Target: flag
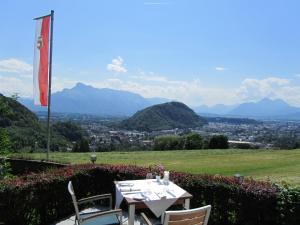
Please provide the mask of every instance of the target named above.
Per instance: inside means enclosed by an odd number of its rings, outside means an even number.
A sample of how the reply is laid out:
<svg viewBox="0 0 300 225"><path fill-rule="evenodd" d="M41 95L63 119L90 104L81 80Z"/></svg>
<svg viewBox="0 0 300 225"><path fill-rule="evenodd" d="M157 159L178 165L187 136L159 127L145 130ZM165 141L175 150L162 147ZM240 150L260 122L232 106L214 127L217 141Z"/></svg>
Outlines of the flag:
<svg viewBox="0 0 300 225"><path fill-rule="evenodd" d="M49 66L48 65L49 37L49 33L50 15L36 19L36 30L34 48L34 56L33 77L33 81L34 105L48 106L48 70Z"/></svg>

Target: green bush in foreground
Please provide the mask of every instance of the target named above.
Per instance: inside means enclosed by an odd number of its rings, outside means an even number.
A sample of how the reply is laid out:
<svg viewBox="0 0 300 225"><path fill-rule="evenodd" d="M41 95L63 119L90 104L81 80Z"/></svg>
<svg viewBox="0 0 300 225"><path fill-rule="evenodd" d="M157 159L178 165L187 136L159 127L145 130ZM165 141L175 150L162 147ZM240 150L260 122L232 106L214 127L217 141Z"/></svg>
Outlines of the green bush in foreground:
<svg viewBox="0 0 300 225"><path fill-rule="evenodd" d="M46 225L65 217L74 213L70 197L67 191L67 184L69 180L73 181L75 190L78 198L104 193L114 193L114 180L143 179L147 172L161 172L156 168L149 168L121 165L99 165L83 164L52 170L46 173L33 174L16 178L10 179L0 182L0 220L7 225L26 224L36 225L41 224ZM241 182L231 177L204 175L193 175L185 173L171 172L171 179L180 186L185 189L193 195L191 206L197 207L209 204L213 205L209 225L299 225L300 217L299 192L299 188L278 187L268 182L264 182L247 179Z"/></svg>

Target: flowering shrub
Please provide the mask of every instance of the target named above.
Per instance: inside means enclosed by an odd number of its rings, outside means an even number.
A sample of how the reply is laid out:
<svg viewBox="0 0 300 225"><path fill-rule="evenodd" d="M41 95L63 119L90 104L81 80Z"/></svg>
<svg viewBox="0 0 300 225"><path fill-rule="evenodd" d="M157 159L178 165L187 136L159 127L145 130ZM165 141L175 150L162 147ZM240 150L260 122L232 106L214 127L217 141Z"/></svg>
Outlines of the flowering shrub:
<svg viewBox="0 0 300 225"><path fill-rule="evenodd" d="M114 193L114 180L143 179L148 172L154 172L161 173L164 167L158 166L149 168L121 165L100 165L87 164L81 165L68 166L60 169L53 169L47 172L37 173L5 180L0 183L0 220L7 225L29 224L34 225L40 224L45 225L51 223L74 213L71 199L67 190L67 184L69 180L72 180L77 197L80 198L92 195L104 193ZM209 225L299 225L300 218L299 209L299 188L292 191L287 188L283 189L271 184L267 182L256 181L251 179L246 179L241 183L232 177L215 176L207 175L194 175L184 173L170 172L170 179L192 194L193 198L191 202L193 208L208 204L212 204L212 212Z"/></svg>

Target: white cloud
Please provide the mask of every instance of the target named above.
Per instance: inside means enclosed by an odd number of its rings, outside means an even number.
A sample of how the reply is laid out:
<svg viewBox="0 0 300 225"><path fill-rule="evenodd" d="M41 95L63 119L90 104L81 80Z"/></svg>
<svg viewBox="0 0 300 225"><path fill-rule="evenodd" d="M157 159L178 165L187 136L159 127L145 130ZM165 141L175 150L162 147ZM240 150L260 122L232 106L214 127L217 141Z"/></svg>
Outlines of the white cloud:
<svg viewBox="0 0 300 225"><path fill-rule="evenodd" d="M0 74L0 93L8 96L12 95L14 93L18 93L20 96L25 97L32 97L32 82L28 81L30 80L25 80L18 77L13 77L1 76Z"/></svg>
<svg viewBox="0 0 300 225"><path fill-rule="evenodd" d="M118 57L113 59L111 63L107 65L107 70L119 73L126 73L127 71L128 70L124 67L123 62L124 61L119 55Z"/></svg>
<svg viewBox="0 0 300 225"><path fill-rule="evenodd" d="M228 69L224 67L223 67L215 67L215 70L218 71L224 71Z"/></svg>
<svg viewBox="0 0 300 225"><path fill-rule="evenodd" d="M29 64L25 62L15 58L11 58L9 59L1 60L0 63L0 72L16 73L23 74L21 73L27 74L32 72L32 65Z"/></svg>
<svg viewBox="0 0 300 225"><path fill-rule="evenodd" d="M241 97L241 99L247 101L260 100L260 99L265 97L272 98L279 98L286 99L287 96L283 96L280 93L282 89L290 86L290 81L287 79L280 78L274 77L267 77L269 78L261 79L262 80L256 79L246 79L242 82L241 86L237 91L237 95Z"/></svg>
<svg viewBox="0 0 300 225"><path fill-rule="evenodd" d="M235 90L219 88L209 87L203 84L198 80L185 81L164 79L162 82L157 82L153 83L149 82L144 82L144 80L136 80L134 81L126 79L127 80L114 78L112 79L107 79L100 82L87 82L87 84L100 88L109 88L129 91L140 94L145 97L158 97L167 98L171 100L175 100L180 101L192 106L197 106L204 103L209 105L216 104L222 102L226 104L234 104L237 100L235 94Z"/></svg>

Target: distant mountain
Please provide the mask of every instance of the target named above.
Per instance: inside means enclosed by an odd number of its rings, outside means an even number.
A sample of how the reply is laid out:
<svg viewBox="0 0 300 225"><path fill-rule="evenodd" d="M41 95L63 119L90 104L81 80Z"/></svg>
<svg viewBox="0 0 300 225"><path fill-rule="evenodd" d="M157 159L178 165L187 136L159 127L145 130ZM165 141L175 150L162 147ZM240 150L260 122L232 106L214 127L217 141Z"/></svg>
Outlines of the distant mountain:
<svg viewBox="0 0 300 225"><path fill-rule="evenodd" d="M231 105L217 104L213 106L202 105L193 108L196 113L203 114L211 114L224 115L228 113L236 107L238 105Z"/></svg>
<svg viewBox="0 0 300 225"><path fill-rule="evenodd" d="M236 115L245 117L260 118L266 118L283 117L288 118L290 115L300 113L300 108L295 107L291 106L282 100L279 99L273 100L266 98L263 99L257 102L245 103L241 104L234 109L229 112L228 114L232 115Z"/></svg>
<svg viewBox="0 0 300 225"><path fill-rule="evenodd" d="M167 99L159 98L145 98L140 95L130 92L126 91L116 90L105 88L100 89L89 86L82 83L77 83L76 86L70 89L63 89L62 91L52 94L52 102L51 107L53 112L74 113L93 114L97 115L110 116L131 116L137 111L152 105L162 103L168 101ZM45 108L34 106L32 100L22 99L19 101L34 111L41 111L45 110Z"/></svg>
<svg viewBox="0 0 300 225"><path fill-rule="evenodd" d="M184 104L179 102L170 102L156 105L147 108L136 113L130 118L123 121L119 124L120 127L125 129L132 130L148 131L159 130L171 129L178 128L187 128L200 127L207 122L201 117L197 115L194 111Z"/></svg>

